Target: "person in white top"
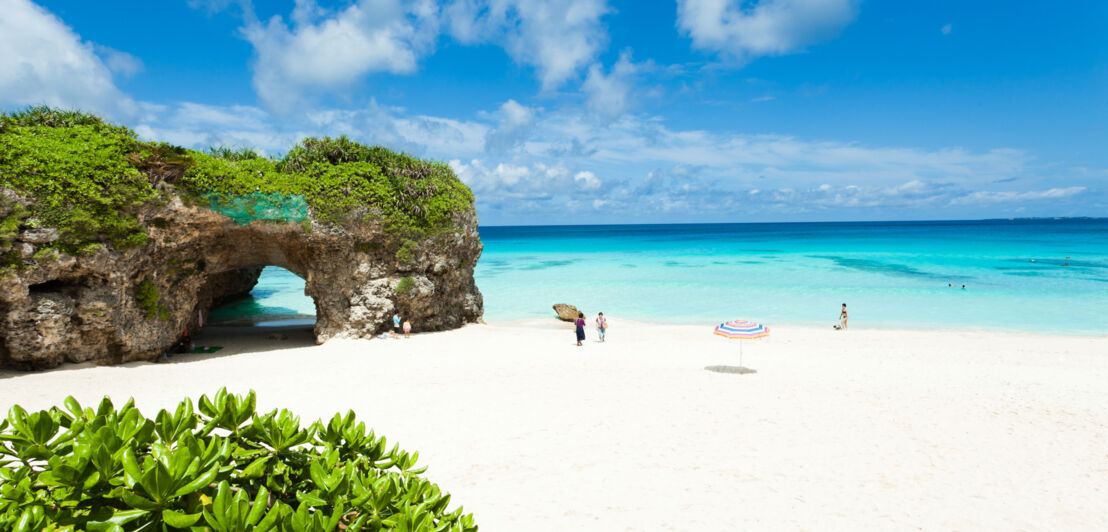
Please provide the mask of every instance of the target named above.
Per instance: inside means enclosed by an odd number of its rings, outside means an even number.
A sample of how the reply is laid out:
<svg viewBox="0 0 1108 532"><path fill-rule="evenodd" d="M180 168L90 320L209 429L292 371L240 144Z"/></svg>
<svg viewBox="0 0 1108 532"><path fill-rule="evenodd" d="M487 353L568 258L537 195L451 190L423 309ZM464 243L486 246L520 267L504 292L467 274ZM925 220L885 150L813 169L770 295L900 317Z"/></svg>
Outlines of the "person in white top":
<svg viewBox="0 0 1108 532"><path fill-rule="evenodd" d="M596 325L598 332L599 341L604 343L605 339L606 330L608 327L608 322L601 311L596 319Z"/></svg>

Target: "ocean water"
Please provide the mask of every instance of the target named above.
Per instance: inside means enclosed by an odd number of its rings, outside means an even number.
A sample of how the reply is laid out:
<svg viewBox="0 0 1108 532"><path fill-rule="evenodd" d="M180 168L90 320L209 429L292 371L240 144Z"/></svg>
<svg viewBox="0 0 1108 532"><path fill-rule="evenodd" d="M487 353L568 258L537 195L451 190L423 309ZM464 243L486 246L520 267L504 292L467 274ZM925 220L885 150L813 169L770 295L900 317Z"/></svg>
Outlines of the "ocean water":
<svg viewBox="0 0 1108 532"><path fill-rule="evenodd" d="M833 325L843 302L848 303L852 327L886 327L1027 330L1063 333L1108 334L1108 219L944 222L900 222L483 227L479 231L486 248L474 274L485 301L485 317L489 322L553 316L552 303L572 303L591 315L602 310L610 319L710 325L729 319L751 319L771 324ZM254 296L226 314L280 315L314 313L311 300L303 296L303 281L287 271L267 267Z"/></svg>
<svg viewBox="0 0 1108 532"><path fill-rule="evenodd" d="M271 266L263 270L258 282L249 297L236 300L212 310L208 318L210 324L218 324L257 321L261 324L279 324L314 323L315 309L313 300L304 294L305 280L285 269Z"/></svg>
<svg viewBox="0 0 1108 532"><path fill-rule="evenodd" d="M483 227L480 234L486 248L476 270L476 281L484 296L487 321L550 316L552 303L572 303L591 315L602 310L613 322L621 318L656 322L712 324L731 319L829 326L836 323L842 302L848 304L852 327L951 327L1108 334L1108 220L1026 220L1006 221L728 224L531 227Z"/></svg>

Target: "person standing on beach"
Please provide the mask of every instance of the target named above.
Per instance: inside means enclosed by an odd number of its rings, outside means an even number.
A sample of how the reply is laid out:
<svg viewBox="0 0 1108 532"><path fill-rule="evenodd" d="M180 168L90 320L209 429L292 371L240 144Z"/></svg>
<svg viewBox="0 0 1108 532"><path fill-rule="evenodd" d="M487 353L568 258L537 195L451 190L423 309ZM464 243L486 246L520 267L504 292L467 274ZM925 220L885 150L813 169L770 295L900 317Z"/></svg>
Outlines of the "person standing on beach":
<svg viewBox="0 0 1108 532"><path fill-rule="evenodd" d="M393 320L394 328L393 332L397 337L401 331L401 319L398 314L394 313Z"/></svg>
<svg viewBox="0 0 1108 532"><path fill-rule="evenodd" d="M847 307L846 303L843 303L840 315L841 330L847 330L847 324L848 316Z"/></svg>
<svg viewBox="0 0 1108 532"><path fill-rule="evenodd" d="M409 320L405 320L403 324L403 330L405 339L406 338L410 338L410 331L411 333L412 326Z"/></svg>
<svg viewBox="0 0 1108 532"><path fill-rule="evenodd" d="M577 346L582 346L582 343L585 339L585 328L586 324L583 313L579 311L578 317L575 321L576 336L577 342Z"/></svg>
<svg viewBox="0 0 1108 532"><path fill-rule="evenodd" d="M596 325L598 332L599 341L604 343L607 326L607 322L602 312L599 312L596 321Z"/></svg>

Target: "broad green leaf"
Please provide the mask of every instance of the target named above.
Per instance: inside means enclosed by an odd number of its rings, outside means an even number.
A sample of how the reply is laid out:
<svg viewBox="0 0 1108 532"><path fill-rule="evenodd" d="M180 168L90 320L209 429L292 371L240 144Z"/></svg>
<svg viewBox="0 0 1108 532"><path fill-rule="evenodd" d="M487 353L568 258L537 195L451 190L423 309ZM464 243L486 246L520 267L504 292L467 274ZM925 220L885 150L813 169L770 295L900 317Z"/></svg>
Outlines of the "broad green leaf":
<svg viewBox="0 0 1108 532"><path fill-rule="evenodd" d="M212 483L218 474L219 470L219 466L214 466L192 481L178 489L173 495L175 497L180 497L194 492L207 486Z"/></svg>
<svg viewBox="0 0 1108 532"><path fill-rule="evenodd" d="M194 514L187 514L167 509L168 510L163 510L161 515L164 522L172 527L179 528L185 528L193 526L201 518L202 514L198 512Z"/></svg>

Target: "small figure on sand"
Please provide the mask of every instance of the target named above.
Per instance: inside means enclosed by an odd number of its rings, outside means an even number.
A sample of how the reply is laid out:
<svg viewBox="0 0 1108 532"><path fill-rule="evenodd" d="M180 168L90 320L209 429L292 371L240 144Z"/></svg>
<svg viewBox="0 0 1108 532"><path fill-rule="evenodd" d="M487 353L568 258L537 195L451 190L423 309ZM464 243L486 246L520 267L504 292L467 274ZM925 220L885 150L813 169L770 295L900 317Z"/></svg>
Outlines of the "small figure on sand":
<svg viewBox="0 0 1108 532"><path fill-rule="evenodd" d="M404 337L406 338L410 338L410 334L412 327L411 323L409 320L405 320L403 324L403 329Z"/></svg>
<svg viewBox="0 0 1108 532"><path fill-rule="evenodd" d="M184 330L181 337L175 347L176 353L187 353L195 349L195 345L190 335L188 330Z"/></svg>
<svg viewBox="0 0 1108 532"><path fill-rule="evenodd" d="M394 336L399 336L401 329L401 319L399 315L394 313L393 320L394 328L393 332Z"/></svg>
<svg viewBox="0 0 1108 532"><path fill-rule="evenodd" d="M598 337L600 342L604 342L605 338L606 330L608 326L607 321L602 312L601 311L596 319L596 325L598 333Z"/></svg>
<svg viewBox="0 0 1108 532"><path fill-rule="evenodd" d="M847 328L848 314L847 307L846 303L843 303L840 315L840 326L841 330L846 330Z"/></svg>
<svg viewBox="0 0 1108 532"><path fill-rule="evenodd" d="M579 312L575 323L577 346L582 346L582 343L585 339L585 329L586 323L583 312Z"/></svg>

